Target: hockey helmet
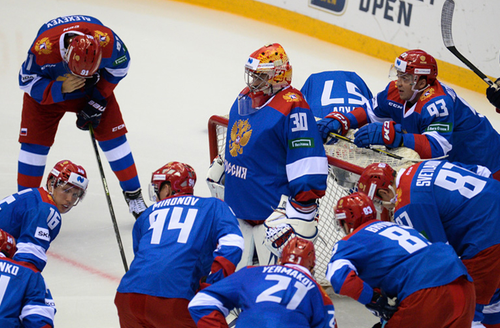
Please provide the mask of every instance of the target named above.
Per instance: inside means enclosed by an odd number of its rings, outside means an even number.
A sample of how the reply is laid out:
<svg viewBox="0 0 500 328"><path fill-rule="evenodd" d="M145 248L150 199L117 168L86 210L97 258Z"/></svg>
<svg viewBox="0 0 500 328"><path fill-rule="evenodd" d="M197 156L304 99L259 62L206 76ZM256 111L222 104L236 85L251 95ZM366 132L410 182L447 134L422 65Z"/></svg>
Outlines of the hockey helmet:
<svg viewBox="0 0 500 328"><path fill-rule="evenodd" d="M311 241L307 240L297 237L295 237L288 242L284 247L280 261L280 264L283 265L287 263L291 263L300 265L306 268L310 271L314 268L316 263L316 259L314 245Z"/></svg>
<svg viewBox="0 0 500 328"><path fill-rule="evenodd" d="M83 200L84 196L85 196L89 180L87 179L87 175L85 169L81 166L74 163L68 160L61 160L53 167L48 176L47 181L47 186L51 185L54 188L68 184L72 185L80 190L79 196L74 205L76 205L79 200Z"/></svg>
<svg viewBox="0 0 500 328"><path fill-rule="evenodd" d="M174 161L166 164L154 172L152 175L149 193L151 201L156 202L159 200L158 198L161 188L165 182L169 183L172 190L173 194L188 194L192 195L194 192L194 186L196 182L196 174L194 170L190 165Z"/></svg>
<svg viewBox="0 0 500 328"><path fill-rule="evenodd" d="M338 202L335 211L335 218L340 226L343 228L345 222L350 230L345 233L350 233L364 223L376 219L376 210L372 200L363 192L357 192L350 195L342 197Z"/></svg>
<svg viewBox="0 0 500 328"><path fill-rule="evenodd" d="M0 229L0 252L4 254L6 257L11 258L13 257L16 251L16 242L13 236L6 232Z"/></svg>
<svg viewBox="0 0 500 328"><path fill-rule="evenodd" d="M399 75L404 74L413 75L414 77L425 76L429 85L433 83L437 77L438 73L438 69L436 60L430 55L424 51L419 49L406 51L396 58L395 62L391 68L391 71L396 71Z"/></svg>
<svg viewBox="0 0 500 328"><path fill-rule="evenodd" d="M358 191L362 191L372 199L376 198L377 199L382 200L377 194L379 189L391 189L394 182L396 173L388 164L384 163L372 163L365 168L362 174L357 183Z"/></svg>
<svg viewBox="0 0 500 328"><path fill-rule="evenodd" d="M71 72L76 75L85 78L90 78L98 69L100 65L102 56L102 49L98 40L90 35L76 35L71 41L64 57L64 60Z"/></svg>

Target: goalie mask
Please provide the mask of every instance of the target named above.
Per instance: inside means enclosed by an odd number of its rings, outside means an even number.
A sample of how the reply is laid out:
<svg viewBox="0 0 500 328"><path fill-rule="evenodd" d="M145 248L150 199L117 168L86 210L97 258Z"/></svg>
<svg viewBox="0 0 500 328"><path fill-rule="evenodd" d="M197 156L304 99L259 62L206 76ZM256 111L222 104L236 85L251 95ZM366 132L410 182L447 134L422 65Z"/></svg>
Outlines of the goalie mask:
<svg viewBox="0 0 500 328"><path fill-rule="evenodd" d="M6 232L0 229L0 252L8 258L13 258L14 255L16 251L16 242L13 236Z"/></svg>
<svg viewBox="0 0 500 328"><path fill-rule="evenodd" d="M338 202L335 211L335 218L337 222L344 230L347 235L356 229L364 223L376 219L376 211L372 200L365 194L361 192L357 192L350 195L342 197ZM346 223L347 227L344 227Z"/></svg>
<svg viewBox="0 0 500 328"><path fill-rule="evenodd" d="M380 189L391 189L395 193L392 186L395 180L396 171L387 164L385 163L374 163L367 166L359 179L357 184L358 190L366 194L372 199L382 200L377 194Z"/></svg>
<svg viewBox="0 0 500 328"><path fill-rule="evenodd" d="M178 162L169 162L153 173L152 176L149 191L150 200L154 202L161 200L159 196L161 189L165 183L169 183L173 194L176 195L183 194L192 195L194 192L194 186L196 182L196 174L194 170L190 165Z"/></svg>
<svg viewBox="0 0 500 328"><path fill-rule="evenodd" d="M289 62L288 57L283 48L279 43L265 45L250 55L245 65L245 82L247 86L241 93L238 99L239 115L248 115L256 111L268 101L271 97L282 89L290 85L292 77L292 68Z"/></svg>
<svg viewBox="0 0 500 328"><path fill-rule="evenodd" d="M72 206L76 206L85 196L89 180L87 179L87 175L85 169L81 166L75 164L68 160L61 160L53 167L48 176L47 181L47 187L52 186L53 188L62 187L69 185L76 189L75 200ZM66 192L69 192L69 189L66 189Z"/></svg>
<svg viewBox="0 0 500 328"><path fill-rule="evenodd" d="M310 271L312 271L316 263L316 259L314 246L312 242L301 238L295 237L289 241L283 250L281 258L279 263L282 265L289 263L300 265L306 268Z"/></svg>
<svg viewBox="0 0 500 328"><path fill-rule="evenodd" d="M98 40L90 35L77 35L72 40L68 47L63 59L71 73L80 77L89 78L97 71L100 65L102 56L102 49Z"/></svg>

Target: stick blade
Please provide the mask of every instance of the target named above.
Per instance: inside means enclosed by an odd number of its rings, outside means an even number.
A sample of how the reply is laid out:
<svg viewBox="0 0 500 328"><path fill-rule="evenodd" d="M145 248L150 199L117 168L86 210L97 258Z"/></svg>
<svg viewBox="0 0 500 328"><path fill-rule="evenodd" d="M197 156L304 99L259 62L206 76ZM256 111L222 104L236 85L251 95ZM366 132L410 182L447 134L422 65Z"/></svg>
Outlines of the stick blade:
<svg viewBox="0 0 500 328"><path fill-rule="evenodd" d="M443 6L441 16L441 26L442 38L444 43L446 47L453 47L454 43L452 35L452 21L454 9L455 5L454 0L446 0Z"/></svg>

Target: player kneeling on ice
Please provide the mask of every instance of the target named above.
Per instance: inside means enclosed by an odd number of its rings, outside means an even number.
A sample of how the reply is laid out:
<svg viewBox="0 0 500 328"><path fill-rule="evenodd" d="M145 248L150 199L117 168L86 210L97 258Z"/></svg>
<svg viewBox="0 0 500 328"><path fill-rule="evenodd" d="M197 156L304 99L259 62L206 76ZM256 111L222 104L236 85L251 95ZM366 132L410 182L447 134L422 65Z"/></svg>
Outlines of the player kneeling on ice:
<svg viewBox="0 0 500 328"><path fill-rule="evenodd" d="M449 243L460 257L474 281L477 303L475 322L488 322L500 325L499 312L498 307L484 312L484 320L482 308L494 299L498 300L498 290L500 286L500 221L497 216L500 211L500 182L487 177L490 172L483 167L451 163L444 161L430 160L415 164L399 172L392 180L387 180L382 185L380 175L373 173L381 170L394 171L390 166L384 163L373 163L364 170L359 180L358 189L366 192L372 197L379 197L386 206L395 208L395 223L412 227L427 237L429 241ZM477 174L467 169L473 169ZM497 297L493 297L496 292Z"/></svg>
<svg viewBox="0 0 500 328"><path fill-rule="evenodd" d="M51 243L59 234L62 222L61 215L68 212L84 198L88 184L86 172L83 167L75 164L68 160L63 160L58 162L50 172L45 186L34 189L29 188L4 198L0 203L0 228L9 233L17 240L17 251L13 260L25 262L30 264L39 271L43 270L47 261L46 253Z"/></svg>
<svg viewBox="0 0 500 328"><path fill-rule="evenodd" d="M188 304L198 290L218 281L234 272L243 251L243 238L236 218L228 205L218 199L193 196L196 177L194 169L189 165L178 162L170 162L153 172L150 187L150 199L155 203L139 216L133 228L133 248L135 256L129 270L121 280L115 299L121 327L154 327L159 328L196 327L188 311Z"/></svg>
<svg viewBox="0 0 500 328"><path fill-rule="evenodd" d="M295 236L284 248L278 265L249 267L243 268L232 275L199 292L189 304L189 310L198 327L228 327L225 318L232 309L237 308L242 310L236 322L237 328L270 327L292 327L296 328L307 327L337 328L332 301L321 287L314 279L311 273L315 265L315 252L313 243Z"/></svg>
<svg viewBox="0 0 500 328"><path fill-rule="evenodd" d="M365 305L372 313L381 318L381 323L387 328L395 327L460 328L470 327L474 316L475 299L474 286L466 269L451 246L441 242L431 243L416 230L390 222L376 220L375 208L371 199L365 193L359 192L341 198L338 202L335 211L335 218L347 235L335 244L332 257L328 265L326 275L336 293L348 296Z"/></svg>
<svg viewBox="0 0 500 328"><path fill-rule="evenodd" d="M2 298L0 304L0 326L5 328L9 327L38 328L50 328L54 327L54 322L55 308L46 302L46 286L41 273L28 266L24 263L12 260L16 250L16 243L13 236L0 229L0 264L1 272L0 279L2 283Z"/></svg>

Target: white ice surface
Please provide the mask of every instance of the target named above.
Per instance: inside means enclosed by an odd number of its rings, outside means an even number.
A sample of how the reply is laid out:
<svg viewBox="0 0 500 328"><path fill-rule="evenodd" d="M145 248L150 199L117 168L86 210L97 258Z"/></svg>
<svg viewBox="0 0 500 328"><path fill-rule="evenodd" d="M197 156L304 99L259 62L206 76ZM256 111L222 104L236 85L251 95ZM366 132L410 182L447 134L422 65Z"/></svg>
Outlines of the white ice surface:
<svg viewBox="0 0 500 328"><path fill-rule="evenodd" d="M204 179L209 162L207 131L207 119L214 114L226 114L239 91L244 87L243 66L249 54L266 43L280 42L287 52L294 70L293 85L299 89L311 73L334 69L353 70L363 77L374 93L382 90L388 82L389 63L293 32L234 15L176 2L145 0L89 0L85 1L55 0L0 0L0 152L0 198L16 192L18 145L17 140L21 113L22 93L18 87L17 74L38 29L45 22L61 15L84 14L95 16L117 33L127 45L133 59L130 73L115 90L129 132L128 136L146 198L150 173L169 161L175 160L191 164L199 175L195 193L202 196L210 196ZM52 245L44 275L54 297L58 311L55 322L57 327L87 327L114 328L119 326L113 301L116 289L124 270L89 134L76 128L74 115L69 114L61 121L55 143L50 152L45 173L59 160L66 158L85 166L91 181L86 199L64 217L61 233ZM132 260L131 231L134 221L124 201L118 182L101 152L101 157L128 263ZM339 327L371 327L377 320L366 309L350 299L335 299ZM496 128L500 128L499 117L482 94L455 87L456 91L480 112L488 116Z"/></svg>

